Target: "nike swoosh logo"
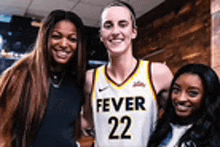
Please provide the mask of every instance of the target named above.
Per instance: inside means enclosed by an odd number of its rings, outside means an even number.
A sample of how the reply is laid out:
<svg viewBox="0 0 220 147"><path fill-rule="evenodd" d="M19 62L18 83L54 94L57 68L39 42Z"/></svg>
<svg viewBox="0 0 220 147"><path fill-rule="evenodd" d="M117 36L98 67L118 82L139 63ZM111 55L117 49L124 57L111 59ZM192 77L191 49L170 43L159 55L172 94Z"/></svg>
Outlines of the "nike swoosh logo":
<svg viewBox="0 0 220 147"><path fill-rule="evenodd" d="M103 89L99 88L99 92L101 92L107 89L108 87L108 86L103 88L101 88Z"/></svg>

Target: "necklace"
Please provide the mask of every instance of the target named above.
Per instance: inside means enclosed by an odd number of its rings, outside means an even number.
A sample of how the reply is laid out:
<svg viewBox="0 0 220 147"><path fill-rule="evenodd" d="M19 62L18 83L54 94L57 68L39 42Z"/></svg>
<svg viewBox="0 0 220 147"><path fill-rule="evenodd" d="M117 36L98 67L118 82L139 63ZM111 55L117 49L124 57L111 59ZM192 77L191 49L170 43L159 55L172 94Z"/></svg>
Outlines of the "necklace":
<svg viewBox="0 0 220 147"><path fill-rule="evenodd" d="M61 84L61 82L62 82L66 72L58 72L60 73L56 72L55 74L55 72L51 74L51 82L53 87L55 88L59 88Z"/></svg>

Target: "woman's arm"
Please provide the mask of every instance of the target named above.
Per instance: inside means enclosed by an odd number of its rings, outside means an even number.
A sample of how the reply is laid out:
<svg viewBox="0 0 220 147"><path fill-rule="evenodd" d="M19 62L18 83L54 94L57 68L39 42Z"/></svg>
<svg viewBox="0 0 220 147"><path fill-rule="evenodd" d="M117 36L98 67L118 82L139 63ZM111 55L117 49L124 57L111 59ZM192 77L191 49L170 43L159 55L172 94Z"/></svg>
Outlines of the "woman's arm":
<svg viewBox="0 0 220 147"><path fill-rule="evenodd" d="M96 70L92 69L92 70L88 70L86 74L86 79L84 89L85 100L85 104L83 106L81 114L81 122L82 130L84 134L84 135L89 136L93 135L91 133L92 128L93 130L93 125L92 110L91 95L93 83L93 79L94 71Z"/></svg>

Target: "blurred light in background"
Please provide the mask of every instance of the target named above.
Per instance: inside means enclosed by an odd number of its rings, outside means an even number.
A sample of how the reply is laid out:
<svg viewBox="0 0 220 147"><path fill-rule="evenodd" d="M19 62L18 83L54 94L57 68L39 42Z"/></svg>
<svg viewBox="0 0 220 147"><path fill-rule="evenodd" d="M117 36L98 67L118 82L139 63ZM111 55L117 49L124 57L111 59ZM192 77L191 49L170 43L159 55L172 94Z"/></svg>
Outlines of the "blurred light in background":
<svg viewBox="0 0 220 147"><path fill-rule="evenodd" d="M1 50L3 46L4 40L2 35L0 35L0 50Z"/></svg>
<svg viewBox="0 0 220 147"><path fill-rule="evenodd" d="M12 18L12 16L8 15L0 14L0 22L9 23L11 22Z"/></svg>

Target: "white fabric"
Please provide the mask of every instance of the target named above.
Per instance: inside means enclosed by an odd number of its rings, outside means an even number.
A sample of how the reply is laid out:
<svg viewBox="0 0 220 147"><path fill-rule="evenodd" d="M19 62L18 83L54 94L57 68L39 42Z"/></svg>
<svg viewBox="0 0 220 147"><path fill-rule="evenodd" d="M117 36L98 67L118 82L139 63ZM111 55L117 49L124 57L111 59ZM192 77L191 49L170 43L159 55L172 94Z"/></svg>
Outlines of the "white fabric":
<svg viewBox="0 0 220 147"><path fill-rule="evenodd" d="M96 142L98 147L146 147L149 137L152 132L154 128L157 117L157 108L156 95L153 89L149 73L150 73L150 61L140 61L139 66L132 76L121 86L117 85L109 79L107 77L105 73L105 68L104 66L97 69L96 74L92 96L93 114L95 127L96 137Z"/></svg>
<svg viewBox="0 0 220 147"><path fill-rule="evenodd" d="M177 125L171 124L172 128L172 137L169 143L165 145L160 145L160 147L175 147L178 143L178 142L183 135L185 134L188 129L192 127L192 124L186 125Z"/></svg>

